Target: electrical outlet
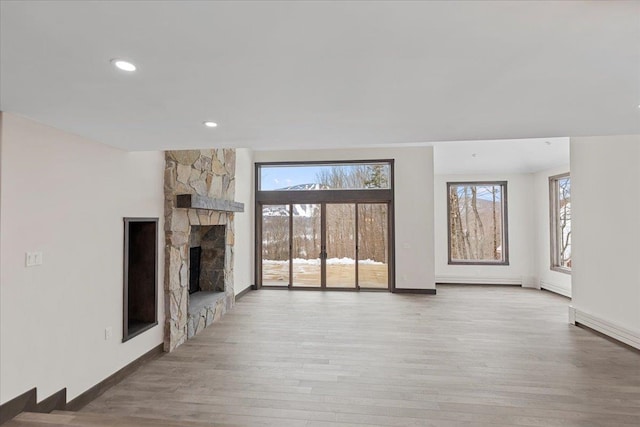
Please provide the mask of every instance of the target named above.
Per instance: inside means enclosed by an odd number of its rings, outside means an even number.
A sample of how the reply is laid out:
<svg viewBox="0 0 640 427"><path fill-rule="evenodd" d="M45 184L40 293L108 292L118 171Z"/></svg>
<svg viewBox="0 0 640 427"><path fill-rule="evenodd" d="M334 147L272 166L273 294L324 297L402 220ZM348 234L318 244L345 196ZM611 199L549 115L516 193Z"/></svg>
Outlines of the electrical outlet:
<svg viewBox="0 0 640 427"><path fill-rule="evenodd" d="M105 333L104 338L105 336L105 340L109 340L111 339L113 334L112 327L106 327L104 333Z"/></svg>

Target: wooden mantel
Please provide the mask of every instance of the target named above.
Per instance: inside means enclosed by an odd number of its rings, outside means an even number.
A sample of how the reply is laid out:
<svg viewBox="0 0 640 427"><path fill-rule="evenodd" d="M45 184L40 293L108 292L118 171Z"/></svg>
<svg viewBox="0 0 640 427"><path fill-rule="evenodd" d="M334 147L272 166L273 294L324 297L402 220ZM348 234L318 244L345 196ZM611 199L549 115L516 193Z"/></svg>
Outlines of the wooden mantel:
<svg viewBox="0 0 640 427"><path fill-rule="evenodd" d="M181 194L176 196L177 200L176 204L177 208L187 208L219 211L230 212L244 212L244 203L227 200L208 197L195 194Z"/></svg>

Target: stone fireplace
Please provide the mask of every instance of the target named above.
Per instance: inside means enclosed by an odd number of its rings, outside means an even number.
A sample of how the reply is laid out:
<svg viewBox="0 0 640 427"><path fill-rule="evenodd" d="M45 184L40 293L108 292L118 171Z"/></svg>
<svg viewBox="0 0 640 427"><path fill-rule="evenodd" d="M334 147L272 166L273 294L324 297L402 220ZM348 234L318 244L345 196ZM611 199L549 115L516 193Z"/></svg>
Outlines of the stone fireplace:
<svg viewBox="0 0 640 427"><path fill-rule="evenodd" d="M165 311L166 315L164 347L166 351L171 351L223 316L226 311L232 308L235 301L233 277L234 213L243 211L243 204L234 201L235 191L235 149L212 149L206 150L166 151L165 184Z"/></svg>

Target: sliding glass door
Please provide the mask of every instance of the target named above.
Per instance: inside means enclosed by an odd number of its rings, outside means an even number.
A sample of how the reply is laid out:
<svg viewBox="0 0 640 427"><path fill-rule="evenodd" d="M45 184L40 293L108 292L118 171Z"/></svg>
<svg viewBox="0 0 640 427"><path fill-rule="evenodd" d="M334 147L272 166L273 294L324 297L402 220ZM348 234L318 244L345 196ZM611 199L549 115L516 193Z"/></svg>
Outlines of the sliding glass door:
<svg viewBox="0 0 640 427"><path fill-rule="evenodd" d="M291 285L295 287L322 287L322 249L321 208L321 204L292 204L292 236L291 240L292 248L292 276Z"/></svg>
<svg viewBox="0 0 640 427"><path fill-rule="evenodd" d="M262 222L261 226L262 234L261 244L262 264L262 276L261 278L263 286L288 286L290 282L290 205L266 205L261 208L262 214Z"/></svg>
<svg viewBox="0 0 640 427"><path fill-rule="evenodd" d="M383 203L317 203L306 204L264 205L261 209L262 254L261 277L263 286L283 286L307 288L385 289L389 288L389 228L388 205Z"/></svg>
<svg viewBox="0 0 640 427"><path fill-rule="evenodd" d="M358 254L358 283L361 288L387 289L389 285L389 258L388 205L380 203L357 204Z"/></svg>
<svg viewBox="0 0 640 427"><path fill-rule="evenodd" d="M326 256L324 257L326 282L326 287L337 288L356 288L356 225L355 204L348 204L326 204L325 213Z"/></svg>
<svg viewBox="0 0 640 427"><path fill-rule="evenodd" d="M374 160L368 161L281 163L256 163L256 285L261 286L318 289L389 289L393 288L394 262L392 239L393 231L393 160Z"/></svg>

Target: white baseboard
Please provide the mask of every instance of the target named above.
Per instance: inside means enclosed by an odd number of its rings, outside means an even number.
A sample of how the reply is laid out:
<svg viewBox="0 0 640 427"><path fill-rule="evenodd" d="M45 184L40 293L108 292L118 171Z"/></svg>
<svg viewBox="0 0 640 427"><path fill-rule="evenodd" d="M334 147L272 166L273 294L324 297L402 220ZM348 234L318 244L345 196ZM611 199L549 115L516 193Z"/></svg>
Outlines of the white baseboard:
<svg viewBox="0 0 640 427"><path fill-rule="evenodd" d="M436 283L449 284L470 284L493 285L517 285L521 286L523 281L521 277L504 278L486 277L477 277L455 276L436 276Z"/></svg>
<svg viewBox="0 0 640 427"><path fill-rule="evenodd" d="M572 297L571 292L571 291L557 285L545 281L541 281L540 284L540 288L571 298Z"/></svg>
<svg viewBox="0 0 640 427"><path fill-rule="evenodd" d="M640 350L640 333L635 331L630 330L590 314L584 312L569 305L569 322L573 324L581 324L635 348Z"/></svg>

